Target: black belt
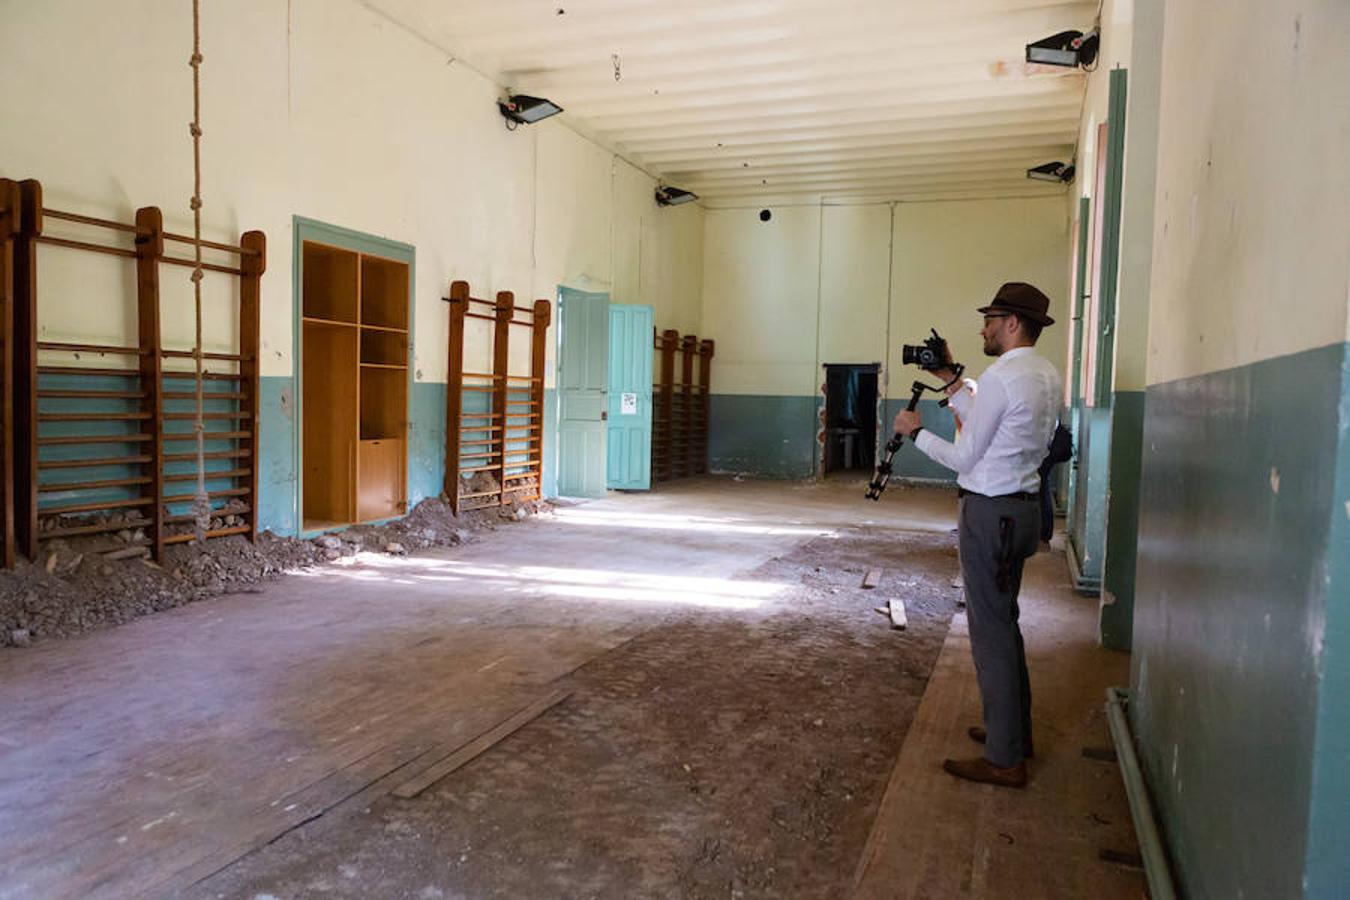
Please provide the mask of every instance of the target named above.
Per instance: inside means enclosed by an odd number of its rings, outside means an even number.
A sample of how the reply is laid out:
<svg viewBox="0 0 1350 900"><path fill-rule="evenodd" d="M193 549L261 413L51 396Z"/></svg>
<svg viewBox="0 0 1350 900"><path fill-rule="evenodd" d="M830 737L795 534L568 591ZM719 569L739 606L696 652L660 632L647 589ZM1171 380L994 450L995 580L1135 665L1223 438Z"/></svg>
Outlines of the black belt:
<svg viewBox="0 0 1350 900"><path fill-rule="evenodd" d="M986 499L1000 500L1005 499L1028 501L1032 501L1039 500L1039 495L1031 492L1017 492L993 496L984 495L964 488L958 487L958 497L961 498L968 496L980 497Z"/></svg>

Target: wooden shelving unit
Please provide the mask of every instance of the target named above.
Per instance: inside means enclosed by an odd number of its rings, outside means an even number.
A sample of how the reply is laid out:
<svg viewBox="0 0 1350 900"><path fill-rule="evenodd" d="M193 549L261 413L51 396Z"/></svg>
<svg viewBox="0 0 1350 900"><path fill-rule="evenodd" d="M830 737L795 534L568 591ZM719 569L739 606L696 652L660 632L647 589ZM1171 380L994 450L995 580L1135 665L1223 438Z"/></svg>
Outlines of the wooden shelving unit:
<svg viewBox="0 0 1350 900"><path fill-rule="evenodd" d="M654 332L654 351L660 355L655 370L657 378L653 390L652 481L662 481L702 474L707 471L711 363L715 348L714 341L687 335L682 338L676 330Z"/></svg>
<svg viewBox="0 0 1350 900"><path fill-rule="evenodd" d="M407 447L409 268L407 263L305 240L302 250L302 307L303 529L313 531L394 517L406 512L406 451Z"/></svg>

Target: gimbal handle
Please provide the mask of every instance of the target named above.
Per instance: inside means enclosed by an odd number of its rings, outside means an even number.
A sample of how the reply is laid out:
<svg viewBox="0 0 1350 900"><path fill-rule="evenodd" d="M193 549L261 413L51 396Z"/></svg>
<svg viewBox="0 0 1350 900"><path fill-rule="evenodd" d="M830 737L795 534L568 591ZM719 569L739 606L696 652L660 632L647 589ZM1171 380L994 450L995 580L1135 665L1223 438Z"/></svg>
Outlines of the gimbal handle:
<svg viewBox="0 0 1350 900"><path fill-rule="evenodd" d="M896 432L885 447L885 454L865 492L865 498L877 501L886 488L891 477L893 465L893 457L903 444L905 436ZM924 391L942 392L959 378L965 369L959 364L953 364L952 368L955 373L953 381L938 389L919 381L913 382L911 397L906 409L914 412L921 396ZM945 406L949 403L945 396L939 405Z"/></svg>

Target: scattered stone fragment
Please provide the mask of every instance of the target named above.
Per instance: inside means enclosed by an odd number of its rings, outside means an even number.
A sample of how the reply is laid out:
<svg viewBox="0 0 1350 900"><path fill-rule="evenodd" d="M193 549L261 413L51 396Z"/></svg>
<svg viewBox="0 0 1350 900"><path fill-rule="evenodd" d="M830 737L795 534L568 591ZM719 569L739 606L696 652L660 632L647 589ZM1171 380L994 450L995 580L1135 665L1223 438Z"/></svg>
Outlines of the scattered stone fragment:
<svg viewBox="0 0 1350 900"><path fill-rule="evenodd" d="M403 545L397 542L389 542L385 547L385 552L395 555L407 555L407 550Z"/></svg>
<svg viewBox="0 0 1350 900"><path fill-rule="evenodd" d="M31 635L28 629L22 628L10 630L10 642L13 646L20 647L25 647L31 645Z"/></svg>
<svg viewBox="0 0 1350 900"><path fill-rule="evenodd" d="M357 552L361 546L371 550L398 545L400 556L430 547L467 543L477 531L508 527L520 510L527 516L552 510L551 504L530 501L455 514L442 499L431 498L418 504L406 517L380 524L352 526L339 535L324 535L312 540L279 537L263 531L254 542L239 534L165 546L162 567L149 557L144 516L101 513L77 516L39 518L39 529L47 536L55 527L114 526L92 534L48 538L42 541L42 554L35 563L22 562L12 570L0 571L0 645L11 644L14 631L26 632L30 641L75 634L210 597L223 592L247 592L260 581ZM212 526L237 528L250 524L242 503L231 502L213 511ZM170 523L165 535L193 535L193 523ZM126 555L110 561L104 554Z"/></svg>

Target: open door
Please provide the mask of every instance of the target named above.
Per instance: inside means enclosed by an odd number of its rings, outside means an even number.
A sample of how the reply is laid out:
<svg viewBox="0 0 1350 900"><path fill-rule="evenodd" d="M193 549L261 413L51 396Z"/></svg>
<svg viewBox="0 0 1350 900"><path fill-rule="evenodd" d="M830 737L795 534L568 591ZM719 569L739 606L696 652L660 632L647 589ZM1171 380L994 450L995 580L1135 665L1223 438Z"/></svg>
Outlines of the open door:
<svg viewBox="0 0 1350 900"><path fill-rule="evenodd" d="M607 446L607 487L611 489L646 490L650 488L651 462L653 338L654 314L651 305L609 305L609 380Z"/></svg>
<svg viewBox="0 0 1350 900"><path fill-rule="evenodd" d="M558 399L559 403L558 458L558 490L560 495L578 497L603 497L606 486L606 405L609 340L609 298L607 294L559 288L559 308Z"/></svg>

